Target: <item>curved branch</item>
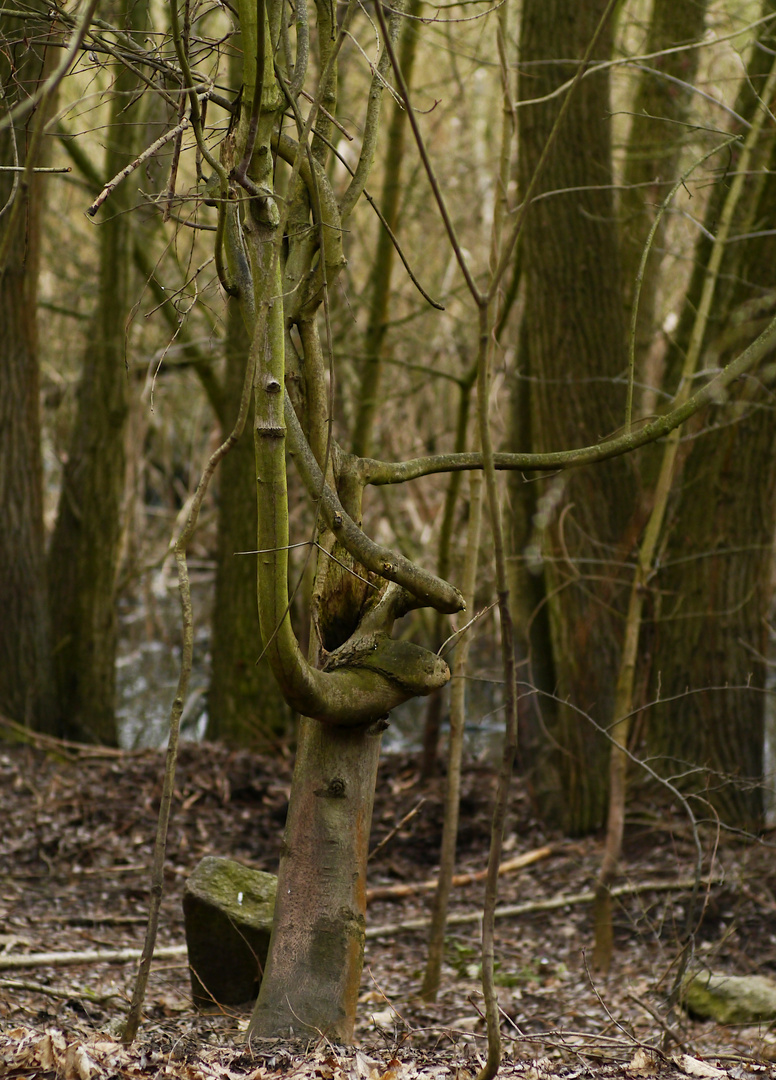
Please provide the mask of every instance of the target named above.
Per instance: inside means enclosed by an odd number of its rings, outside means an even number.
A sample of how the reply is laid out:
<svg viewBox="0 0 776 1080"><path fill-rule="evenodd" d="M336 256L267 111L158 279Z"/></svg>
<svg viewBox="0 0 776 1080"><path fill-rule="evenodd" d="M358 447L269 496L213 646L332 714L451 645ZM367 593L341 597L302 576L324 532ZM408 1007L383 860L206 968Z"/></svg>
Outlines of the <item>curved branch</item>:
<svg viewBox="0 0 776 1080"><path fill-rule="evenodd" d="M415 564L405 557L378 544L369 538L343 508L337 495L324 481L322 472L306 440L287 393L285 399L285 416L290 452L294 456L299 473L311 497L320 501L322 516L341 544L365 567L381 577L399 584L424 604L450 615L464 609L463 597L458 589Z"/></svg>
<svg viewBox="0 0 776 1080"><path fill-rule="evenodd" d="M430 651L390 638L393 619L402 607L401 597L386 597L386 603L371 608L372 618L358 628L351 640L329 658L335 669L324 671L313 667L303 656L290 621L288 590L288 525L286 469L287 429L292 428L291 449L305 459L322 489L322 474L302 433L288 395L283 395L284 367L284 315L281 297L281 275L276 242L281 232L277 223L252 219L245 236L253 277L263 302L256 304L249 357L254 376L255 423L254 428L258 490L258 546L259 550L258 591L260 626L266 655L286 701L301 714L324 723L339 726L357 726L375 723L403 701L443 686L450 677L446 663ZM375 552L383 554L382 549L372 545Z"/></svg>
<svg viewBox="0 0 776 1080"><path fill-rule="evenodd" d="M344 646L340 649L342 667L325 670L316 669L305 660L298 646L287 613L276 637L278 647L271 643L266 652L287 703L299 713L323 723L341 727L363 726L383 719L392 709L414 697L427 694L446 685L450 675L447 663L435 654L412 643L393 639L386 633L380 632L360 637L346 650Z"/></svg>
<svg viewBox="0 0 776 1080"><path fill-rule="evenodd" d="M639 429L605 440L598 444L571 450L542 453L498 453L494 455L495 467L500 470L557 471L596 463L626 454L666 436L707 405L722 400L729 385L756 366L763 357L776 346L776 317L760 336L734 360L683 404ZM400 483L435 473L483 469L482 455L478 453L436 455L394 463L365 458L356 462L363 483L377 485Z"/></svg>

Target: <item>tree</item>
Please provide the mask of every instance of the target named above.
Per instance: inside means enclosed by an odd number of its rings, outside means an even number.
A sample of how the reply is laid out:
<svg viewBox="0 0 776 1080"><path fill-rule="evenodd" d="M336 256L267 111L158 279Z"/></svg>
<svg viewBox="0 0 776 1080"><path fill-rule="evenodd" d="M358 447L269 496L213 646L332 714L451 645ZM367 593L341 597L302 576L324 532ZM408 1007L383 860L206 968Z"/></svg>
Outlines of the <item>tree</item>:
<svg viewBox="0 0 776 1080"><path fill-rule="evenodd" d="M570 332L587 379L603 378L605 390L589 396L576 387L559 398L556 411L573 419L592 403L604 411L605 434L618 426L611 379L625 362L622 300L613 274L611 295L598 296L590 284L601 249L616 268L617 248L610 196L586 193L581 214L564 190L559 217L578 244L570 251L556 221L537 217L557 251L530 231L535 209L551 204L550 193L577 184L559 145L573 119L580 129L567 144L582 158L591 146L606 180L609 158L605 126L595 121L607 104L595 76L583 77L592 55L608 55L606 20L616 5L557 13L566 46L580 56L562 101L525 124L525 160L535 162L521 177L518 204L510 203L512 112L509 96L509 29L506 10L497 13L499 72L504 88L490 247L480 269L461 241L392 46L402 13L375 8L382 47L364 91L359 157L349 181L336 189L326 165L338 110L338 55L358 10L351 4L340 24L321 2L313 35L304 5L297 5L292 28L285 3L244 4L238 9L244 59L241 104L219 93L205 69L192 71L192 56L209 65L221 38L206 39L200 26L194 48L174 2L170 9L173 56L130 47L132 64L160 68L186 101L170 138L189 131L210 174L204 191L215 212L213 261L224 291L239 306L247 333L242 354L244 370L235 426L223 409L224 440L210 458L172 547L179 570L184 616L184 660L173 710L168 759L173 760L194 637L185 556L212 471L240 438L253 404L257 521L258 607L262 648L287 705L302 715L270 954L251 1028L253 1036L310 1028L344 1040L351 1036L363 955L366 854L381 730L394 706L442 687L450 675L441 657L393 634L396 621L421 607L449 615L462 611L462 596L454 585L370 537L362 524L370 487L482 469L490 514L505 680L506 735L490 857L483 951L489 1034L488 1077L497 1063L498 1015L493 984L493 910L508 781L515 749L515 682L508 586L496 468L536 473L575 470L568 484L586 503L576 513L577 534L568 533L571 509L548 530L560 558L595 557L602 538L617 552L626 552L634 531L632 467L617 459L666 435L715 400L762 358L776 340L776 320L685 401L653 420L601 439L601 418L576 432L579 449L560 449L571 441L566 426L558 427L548 387L557 372L546 335L559 329L546 293L550 285L569 314ZM335 433L330 293L343 267L354 218L375 155L381 100L390 65L467 295L461 319L476 325L477 430L482 451L441 453L393 463L342 450ZM547 451L494 454L489 409L502 285L519 241L528 298L525 344L537 384L530 415L548 428L530 435L546 439ZM611 670L618 655L615 583L591 599L574 574L552 602L557 670L587 678L588 696L611 691L585 665L585 635L602 644L601 670ZM302 543L315 551L309 654L304 655L291 619L289 467L309 494L311 526ZM537 9L529 3L523 28L525 55L538 58L538 72L557 66ZM580 785L574 792L572 827L586 827L601 814L600 784ZM162 897L164 824L174 789L171 769L165 783L154 883L155 901ZM573 740L585 738L564 706L555 731ZM581 285L572 281L568 266L581 250L588 273ZM573 626L561 623L570 593L578 593ZM600 533L588 542L585 517ZM311 39L316 43L317 70L309 56ZM313 104L303 116L304 88ZM598 482L582 468L596 464Z"/></svg>
<svg viewBox="0 0 776 1080"><path fill-rule="evenodd" d="M761 826L767 637L767 620L773 594L770 571L776 516L776 490L773 479L776 449L769 405L760 395L770 376L767 363L694 420L680 478L674 494L659 567L654 582L655 618L651 668L653 697L667 700L648 712L648 749L662 760L661 769L671 775L690 769L690 788L705 795L727 823L754 830ZM776 208L776 186L771 175L776 159L776 131L762 111L774 84L769 21L761 27L760 47L754 47L734 111L749 125L762 122L719 269L709 321L702 340L703 368L723 365L743 335L764 324L773 308L775 247L766 225ZM687 331L703 281L708 277L713 245L709 238L721 230L723 203L733 181L724 177L714 190L706 212L706 232L696 246L696 268L667 368L668 377L675 379L676 359L687 347ZM741 168L741 150L735 147L731 175ZM764 3L762 17L773 16L774 5Z"/></svg>
<svg viewBox="0 0 776 1080"><path fill-rule="evenodd" d="M522 318L515 417L530 426L520 429L518 446L540 452L572 439L588 445L617 430L622 418L623 396L615 381L625 368L626 342L617 226L612 189L608 73L606 69L583 81L570 107L564 130L543 172L540 191L550 194L530 208L519 254L525 291L525 313ZM620 460L546 482L535 509L537 555L543 570L551 665L539 685L556 696L543 698L540 707L549 736L535 784L541 807L573 834L600 826L604 815L606 745L593 726L580 721L578 707L603 720L611 711L620 647L622 581L618 565L626 558L635 537L638 483L630 463ZM521 19L519 96L520 186L524 191L543 154L558 111L554 100L540 101L577 70L555 58L581 56L607 5L594 0L569 7L527 0ZM595 54L601 59L611 54L612 28L608 25ZM521 499L517 513L526 514L525 500Z"/></svg>
<svg viewBox="0 0 776 1080"><path fill-rule="evenodd" d="M716 379L705 385L681 407L638 429L573 451L493 456L487 409L495 295L509 258L510 242L494 247L495 268L486 291L478 288L452 226L439 185L433 189L479 317L478 414L483 453L438 455L396 465L347 455L331 435L326 372L327 291L343 266L342 228L363 188L376 137L374 123L385 69L381 60L370 90L360 160L349 185L337 200L321 164L329 120L321 121L308 148L306 138L315 123L315 107L304 121L295 108L306 58L307 24L297 24L297 65L284 44L284 67L269 64L278 40L284 41L282 9L262 10L257 24L249 7L240 11L246 61L242 113L218 160L208 151L196 92L189 90L191 114L201 153L215 173L225 257L215 249L225 289L239 297L251 338L242 404L254 390L256 467L258 482L258 582L261 631L269 661L288 703L303 715L283 854L270 953L250 1031L254 1035L273 1034L302 1026L347 1039L351 1034L363 949L365 856L382 717L401 701L440 686L449 677L445 664L432 654L389 636L396 619L423 604L451 614L462 607L457 589L369 539L360 527L365 486L400 482L431 473L484 467L498 564L498 589L503 628L509 627L508 596L493 467L549 470L605 461L664 435L700 408L759 356L776 334L773 324ZM312 601L312 660L303 656L289 618L288 562L289 530L286 446L316 507L318 566ZM324 7L319 13L320 72L318 92L333 115L336 81L330 68L345 26L336 35ZM582 84L581 74L597 38L589 26L584 44L592 43L545 141L551 147ZM276 130L284 100L289 102L297 124L298 140ZM195 86L175 23L174 35L185 86ZM279 202L273 152L292 169L283 178L284 203ZM539 161L523 193L523 207L530 206L544 163ZM511 641L503 636L508 690L513 687ZM496 816L491 863L497 870L502 817ZM408 111L430 177L434 180L414 114ZM509 777L514 734L506 742L503 778ZM523 208L508 239L514 244L526 216ZM622 308L613 307L613 324L622 327ZM290 330L295 329L299 346L289 347ZM399 81L406 106L409 102L405 83ZM492 937L484 952L492 963Z"/></svg>
<svg viewBox="0 0 776 1080"><path fill-rule="evenodd" d="M135 295L133 276L133 223L129 189L118 187L107 219L99 225L99 287L93 334L87 346L78 387L76 414L62 477L59 505L49 558L56 681L65 734L71 738L111 745L117 744L115 713L115 663L117 634L116 591L125 487L125 442L129 403L126 325ZM114 65L115 79L112 89L105 164L105 179L111 179L133 160L140 148L143 128L141 105L130 106L126 96L136 94L143 83L121 62ZM119 23L127 34L144 32L148 17L146 4L131 1L119 11Z"/></svg>
<svg viewBox="0 0 776 1080"><path fill-rule="evenodd" d="M32 107L53 67L58 30L43 4L31 7L29 18L20 23L17 15L0 15L0 30L5 45L0 54L0 78L5 106L11 112L0 130L0 161L7 167L0 175L0 380L0 502L5 523L0 533L0 682L0 710L23 724L52 732L57 728L57 705L54 690L43 512L43 483L40 439L39 365L36 305L44 177L34 169L41 163L41 135L53 102L46 95L37 109Z"/></svg>
<svg viewBox="0 0 776 1080"><path fill-rule="evenodd" d="M375 76L360 168L339 207L319 162L320 144L306 152L275 128L287 98L293 108L305 75L307 25L297 24L297 68L276 76L271 63L284 18L281 5L258 12L247 4L240 12L245 54L243 108L234 138L223 143L221 162L212 157L202 137L200 101L190 92L192 118L201 151L218 178L219 211L227 258L222 274L227 291L238 295L251 338L245 385L254 389L256 462L259 481L258 547L260 623L268 659L289 703L310 719L301 723L293 792L281 864L273 941L252 1026L254 1034L302 1023L350 1037L363 952L364 873L382 716L405 697L434 688L447 678L446 664L424 650L389 638L393 620L420 602L433 602L454 610L461 606L458 592L399 557L368 544L357 525L363 481L344 457L332 451L327 436L324 354L315 319L326 290L342 267L341 221L360 194L374 150L371 141L379 107L382 74ZM288 615L288 509L285 454L286 434L306 486L321 502L320 548L341 554L320 563L312 609L324 671L302 658ZM342 40L320 7L321 93L331 111L336 85L333 61ZM302 345L300 421L284 391L287 333L295 325ZM284 230L273 187L272 150L291 164L288 248L280 259ZM174 10L173 31L180 65L189 86L188 63ZM364 575L371 569L397 579L380 590ZM357 578L344 563L355 547L364 570Z"/></svg>

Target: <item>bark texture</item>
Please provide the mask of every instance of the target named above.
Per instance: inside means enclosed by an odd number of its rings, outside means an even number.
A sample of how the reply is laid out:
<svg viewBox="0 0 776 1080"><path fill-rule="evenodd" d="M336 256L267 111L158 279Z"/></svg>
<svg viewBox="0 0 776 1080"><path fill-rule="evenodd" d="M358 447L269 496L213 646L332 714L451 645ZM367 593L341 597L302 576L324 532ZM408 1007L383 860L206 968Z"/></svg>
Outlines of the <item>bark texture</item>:
<svg viewBox="0 0 776 1080"><path fill-rule="evenodd" d="M0 543L0 711L19 722L52 733L57 729L49 624L43 512L43 481L41 453L37 317L36 312L43 184L39 175L29 178L6 172L0 174L0 248L0 402L0 504L3 516ZM36 24L33 17L21 24L18 18L0 18L3 48L0 52L0 73L6 110L35 91L48 65L47 37L55 31L50 20ZM33 130L41 118L37 110L25 120L0 133L0 161L10 165L16 159L24 166Z"/></svg>
<svg viewBox="0 0 776 1080"><path fill-rule="evenodd" d="M657 605L653 652L652 695L674 700L650 710L648 726L649 751L660 757L662 770L669 775L686 774L688 764L695 768L682 782L706 795L727 823L754 829L761 823L767 627L772 597L772 543L776 522L776 438L769 395L763 394L762 380L773 358L765 358L765 368L733 386L727 400L706 411L692 426L696 436L689 445L659 572L653 583ZM776 307L776 243L770 234L727 246L712 322L707 336L704 368L721 365L759 332ZM776 134L766 124L759 166L754 171L739 230L766 231L776 212ZM771 61L769 54L754 54L753 65ZM750 88L743 88L749 109L756 107ZM706 221L711 226L716 204L712 201ZM755 86L759 77L756 69L749 72Z"/></svg>
<svg viewBox="0 0 776 1080"><path fill-rule="evenodd" d="M78 387L76 415L63 475L58 514L50 552L51 597L57 692L63 716L63 735L88 742L115 744L117 740L115 717L115 661L117 622L115 601L125 483L125 438L129 409L125 332L132 299L132 221L129 212L133 189L129 183L117 187L102 212L99 225L100 279L92 339L87 348ZM116 72L105 163L105 178L111 178L136 156L141 130L138 104L128 106L128 96L138 88L136 76L121 68ZM127 2L118 19L127 30L142 29L146 22L146 5Z"/></svg>
<svg viewBox="0 0 776 1080"><path fill-rule="evenodd" d="M620 205L622 224L622 253L626 309L630 318L639 263L656 211L676 178L677 168L686 139L686 123L694 102L693 89L701 50L694 48L652 56L660 51L695 42L703 37L708 0L677 3L673 0L654 0L645 53L652 57L640 75L634 102ZM668 216L663 214L655 233L641 288L636 335L636 353L637 371L643 365L654 335ZM689 84L684 88L677 80Z"/></svg>
<svg viewBox="0 0 776 1080"><path fill-rule="evenodd" d="M208 737L233 746L263 745L287 734L291 717L267 661L263 659L257 663L262 651L256 592L256 556L238 556L234 552L255 550L257 537L255 461L249 426L246 432L221 462L218 481L218 544L216 586L212 634L212 675L208 698ZM230 300L228 313L226 370L223 390L225 435L230 431L238 411L250 341L237 304Z"/></svg>
<svg viewBox="0 0 776 1080"><path fill-rule="evenodd" d="M607 743L583 713L604 724L611 713L623 624L617 612L622 592L617 566L629 548L628 534L636 488L629 462L616 461L545 483L534 518L534 537L543 559L557 705L543 714L550 738L536 786L541 809L574 834L600 827L605 812ZM625 368L625 335L617 232L612 191L600 189L558 194L534 203L527 219L521 253L525 279L525 313L519 367L530 388L532 450L542 451L561 446L593 443L622 424L625 387L615 382ZM557 0L526 0L521 25L519 99L544 96L573 74L574 66L556 59L582 55L605 8L601 0L569 5ZM581 82L541 183L544 192L611 183L608 78L602 73ZM555 100L520 109L520 186L524 190L542 152L558 110ZM610 56L611 34L602 35L598 56Z"/></svg>
<svg viewBox="0 0 776 1080"><path fill-rule="evenodd" d="M325 726L313 720L303 720L279 872L273 936L269 958L248 1036L276 1036L290 1031L301 1037L321 1035L337 1041L352 1042L364 949L366 904L366 867L380 745L380 728L348 730Z"/></svg>

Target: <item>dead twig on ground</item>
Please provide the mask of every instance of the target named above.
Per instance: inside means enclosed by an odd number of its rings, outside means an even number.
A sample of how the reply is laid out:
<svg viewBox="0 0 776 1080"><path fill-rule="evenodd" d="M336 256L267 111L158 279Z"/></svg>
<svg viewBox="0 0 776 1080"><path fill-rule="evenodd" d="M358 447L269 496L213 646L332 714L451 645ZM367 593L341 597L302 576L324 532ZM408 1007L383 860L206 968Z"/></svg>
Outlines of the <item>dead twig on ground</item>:
<svg viewBox="0 0 776 1080"><path fill-rule="evenodd" d="M0 979L0 989L23 990L44 995L53 998L65 1000L77 999L96 1004L104 1004L112 1000L121 1000L124 996L118 992L102 994L95 994L83 988L70 987L66 988L56 988L28 981Z"/></svg>
<svg viewBox="0 0 776 1080"><path fill-rule="evenodd" d="M494 913L494 918L513 918L540 911L555 910L565 907L592 903L596 897L593 890L580 893L561 895L544 900L497 908ZM611 890L611 896L616 897L635 895L646 892L688 891L694 888L697 883L696 877L671 881L650 881L620 886ZM430 919L425 917L394 924L366 928L366 938L373 939L411 931L426 929L430 924ZM481 911L454 914L448 917L447 925L460 925L479 922L482 917ZM721 876L701 879L700 884L709 887L724 881Z"/></svg>
<svg viewBox="0 0 776 1080"><path fill-rule="evenodd" d="M75 761L79 758L103 758L114 759L142 755L145 751L130 751L118 748L83 744L59 738L32 730L0 714L0 729L5 729L9 734L9 741L28 744L47 752L54 752L68 760Z"/></svg>
<svg viewBox="0 0 776 1080"><path fill-rule="evenodd" d="M367 891L367 903L381 899L399 899L425 892L433 891L437 886L437 879L428 879L420 882L404 883L391 886L377 886ZM556 846L543 846L501 863L498 873L502 875L524 868L547 857L556 851ZM487 870L454 875L451 882L455 886L461 886L486 880Z"/></svg>
<svg viewBox="0 0 776 1080"><path fill-rule="evenodd" d="M0 969L20 969L32 967L54 967L70 965L101 963L125 963L137 960L142 956L141 949L133 948L116 950L71 951L9 955L0 955ZM156 959L169 959L187 956L187 946L166 947L155 949L154 955Z"/></svg>

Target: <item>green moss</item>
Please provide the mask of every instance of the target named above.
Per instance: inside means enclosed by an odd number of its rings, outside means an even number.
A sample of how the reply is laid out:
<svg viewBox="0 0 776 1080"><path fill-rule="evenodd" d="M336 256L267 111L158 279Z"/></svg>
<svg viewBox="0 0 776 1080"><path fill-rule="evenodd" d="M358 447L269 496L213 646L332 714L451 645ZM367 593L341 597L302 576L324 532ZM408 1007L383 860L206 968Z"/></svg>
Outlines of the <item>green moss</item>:
<svg viewBox="0 0 776 1080"><path fill-rule="evenodd" d="M738 1024L768 1022L776 1019L776 982L761 976L736 976L716 975L707 971L688 976L683 983L682 1002L688 1012L700 1018L709 1018L724 1024Z"/></svg>
<svg viewBox="0 0 776 1080"><path fill-rule="evenodd" d="M208 857L200 862L186 883L183 904L194 1001L200 1007L245 1003L257 995L268 950L273 918L277 880L275 876L251 869L229 859Z"/></svg>

